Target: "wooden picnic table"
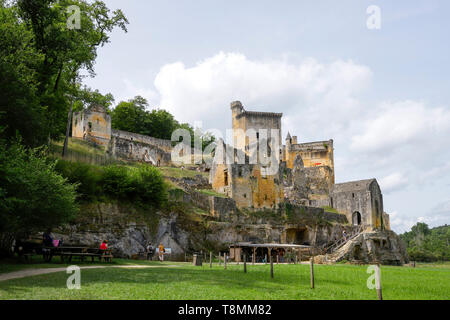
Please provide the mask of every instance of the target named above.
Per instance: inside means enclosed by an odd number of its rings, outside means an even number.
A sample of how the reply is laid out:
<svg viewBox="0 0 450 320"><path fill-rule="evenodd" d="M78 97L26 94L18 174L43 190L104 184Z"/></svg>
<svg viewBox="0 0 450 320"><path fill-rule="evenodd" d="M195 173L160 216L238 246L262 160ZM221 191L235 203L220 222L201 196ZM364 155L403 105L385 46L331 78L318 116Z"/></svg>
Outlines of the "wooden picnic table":
<svg viewBox="0 0 450 320"><path fill-rule="evenodd" d="M44 260L51 263L53 256L60 256L62 263L67 258L70 263L73 257L78 257L82 262L87 258L91 258L91 261L94 262L96 257L98 257L100 261L104 260L105 261L112 262L113 257L112 253L110 249L102 250L98 248L80 247L44 247Z"/></svg>

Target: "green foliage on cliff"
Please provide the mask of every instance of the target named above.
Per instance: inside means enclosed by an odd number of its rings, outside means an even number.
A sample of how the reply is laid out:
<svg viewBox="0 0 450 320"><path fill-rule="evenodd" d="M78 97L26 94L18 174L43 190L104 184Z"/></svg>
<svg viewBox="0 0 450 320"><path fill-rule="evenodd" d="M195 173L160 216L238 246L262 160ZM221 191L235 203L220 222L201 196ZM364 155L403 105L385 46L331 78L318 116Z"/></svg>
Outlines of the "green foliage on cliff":
<svg viewBox="0 0 450 320"><path fill-rule="evenodd" d="M0 142L0 235L9 234L13 236L23 236L33 232L40 231L60 225L71 220L76 214L78 210L76 203L76 185L68 183L54 168L54 163L48 161L44 158L39 150L28 150L19 143L14 143L8 146ZM0 242L0 249L5 246Z"/></svg>
<svg viewBox="0 0 450 320"><path fill-rule="evenodd" d="M105 167L76 162L71 162L62 160L58 160L56 167L58 171L71 182L80 184L77 190L81 199L87 201L111 199L117 199L138 204L147 205L158 207L164 204L167 200L167 187L159 170L153 167L147 166L139 166L135 167L131 166L113 165Z"/></svg>
<svg viewBox="0 0 450 320"><path fill-rule="evenodd" d="M400 235L401 239L406 243L408 254L411 260L428 262L437 261L450 261L450 226L446 225L430 229L426 223L418 223L412 227L411 231Z"/></svg>

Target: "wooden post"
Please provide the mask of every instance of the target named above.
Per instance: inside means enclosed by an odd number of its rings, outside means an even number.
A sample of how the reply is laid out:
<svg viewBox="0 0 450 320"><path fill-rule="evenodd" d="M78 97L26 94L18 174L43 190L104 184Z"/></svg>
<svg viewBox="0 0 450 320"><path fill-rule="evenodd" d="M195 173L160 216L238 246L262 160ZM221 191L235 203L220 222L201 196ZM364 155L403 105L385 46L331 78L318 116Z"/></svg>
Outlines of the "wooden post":
<svg viewBox="0 0 450 320"><path fill-rule="evenodd" d="M416 261L413 261L413 268L417 267L416 266Z"/></svg>
<svg viewBox="0 0 450 320"><path fill-rule="evenodd" d="M219 266L221 266L221 258L222 260L221 252L219 252Z"/></svg>
<svg viewBox="0 0 450 320"><path fill-rule="evenodd" d="M227 270L227 256L225 252L224 255L224 269Z"/></svg>
<svg viewBox="0 0 450 320"><path fill-rule="evenodd" d="M271 271L271 278L275 278L274 277L273 262L272 255L270 255L270 259Z"/></svg>
<svg viewBox="0 0 450 320"><path fill-rule="evenodd" d="M253 248L252 265L253 264L254 265L256 261L256 248Z"/></svg>
<svg viewBox="0 0 450 320"><path fill-rule="evenodd" d="M380 266L378 263L375 267L375 272L376 270L375 277L376 287L378 298L378 300L383 300L382 296L381 279L381 273Z"/></svg>
<svg viewBox="0 0 450 320"><path fill-rule="evenodd" d="M212 268L212 252L210 252L210 268Z"/></svg>
<svg viewBox="0 0 450 320"><path fill-rule="evenodd" d="M279 255L277 251L277 264L279 264Z"/></svg>
<svg viewBox="0 0 450 320"><path fill-rule="evenodd" d="M247 256L248 255L244 254L244 273L247 273Z"/></svg>
<svg viewBox="0 0 450 320"><path fill-rule="evenodd" d="M295 258L295 264L298 264L298 253L296 253Z"/></svg>
<svg viewBox="0 0 450 320"><path fill-rule="evenodd" d="M68 115L67 127L66 128L66 134L64 142L62 156L63 158L67 155L69 138L70 132L70 127L72 119L72 113L73 105L73 101L71 101L70 108Z"/></svg>
<svg viewBox="0 0 450 320"><path fill-rule="evenodd" d="M265 265L267 265L267 257L268 257L266 253L265 258Z"/></svg>
<svg viewBox="0 0 450 320"><path fill-rule="evenodd" d="M314 289L315 288L314 275L314 259L313 256L310 260L310 269L311 285L311 289Z"/></svg>

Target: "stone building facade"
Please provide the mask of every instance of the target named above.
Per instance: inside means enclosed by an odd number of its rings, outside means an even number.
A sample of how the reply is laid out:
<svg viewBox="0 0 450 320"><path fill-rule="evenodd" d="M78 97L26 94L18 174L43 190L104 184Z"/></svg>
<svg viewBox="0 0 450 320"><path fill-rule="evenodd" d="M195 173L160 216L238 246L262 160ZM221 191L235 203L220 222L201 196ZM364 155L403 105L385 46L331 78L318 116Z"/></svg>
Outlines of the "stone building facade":
<svg viewBox="0 0 450 320"><path fill-rule="evenodd" d="M383 205L383 197L380 188L376 179L365 180L357 181L335 184L332 189L330 197L330 201L333 208L337 209L338 211L346 214L348 221L351 221L353 226L357 226L361 225L365 228L374 229L390 229L389 220L389 216L384 212Z"/></svg>
<svg viewBox="0 0 450 320"><path fill-rule="evenodd" d="M111 139L111 118L104 107L99 105L93 105L86 110L79 112L74 112L72 120L72 137L73 137L89 141L98 145L107 147Z"/></svg>

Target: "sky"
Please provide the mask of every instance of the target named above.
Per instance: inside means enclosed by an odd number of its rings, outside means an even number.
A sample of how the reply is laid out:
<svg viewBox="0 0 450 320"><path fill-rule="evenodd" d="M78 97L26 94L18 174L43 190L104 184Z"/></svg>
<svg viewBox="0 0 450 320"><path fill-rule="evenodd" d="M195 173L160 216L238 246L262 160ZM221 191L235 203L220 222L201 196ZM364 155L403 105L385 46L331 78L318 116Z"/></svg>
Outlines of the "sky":
<svg viewBox="0 0 450 320"><path fill-rule="evenodd" d="M129 20L128 33L116 29L111 35L111 42L99 50L95 68L96 77L84 79L87 85L104 93L113 93L117 103L140 95L148 99L151 107L169 110L180 122L202 123L202 130L218 129L224 132L231 127L230 103L239 99L247 110L283 112L283 137L289 132L303 142L334 139L336 183L377 177L384 196L384 208L391 216L391 228L397 232L404 232L417 222L424 222L432 226L450 224L450 22L448 15L450 4L449 0L318 0L314 1L218 0L170 0L164 1L142 0L103 0L111 10L121 8ZM367 28L374 12L367 9L374 5L380 9L380 29Z"/></svg>

